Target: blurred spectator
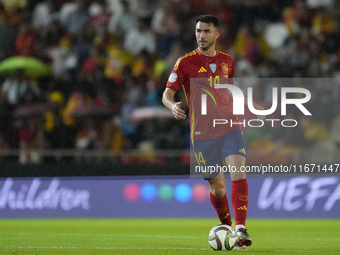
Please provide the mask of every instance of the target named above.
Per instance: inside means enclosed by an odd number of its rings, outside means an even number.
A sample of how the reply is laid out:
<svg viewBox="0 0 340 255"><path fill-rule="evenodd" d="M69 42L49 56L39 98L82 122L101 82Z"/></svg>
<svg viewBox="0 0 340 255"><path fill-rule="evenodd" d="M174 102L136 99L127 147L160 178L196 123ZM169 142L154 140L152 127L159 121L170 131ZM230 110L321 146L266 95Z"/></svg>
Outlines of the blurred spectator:
<svg viewBox="0 0 340 255"><path fill-rule="evenodd" d="M304 146L308 146L308 139L306 139L304 132L304 128L300 122L300 120L300 119L296 117L296 115L290 113L285 117L288 119L296 119L299 123L296 127L292 128L286 128L281 125L278 128L274 134L274 140L279 148L277 149L283 148L288 149L295 150Z"/></svg>
<svg viewBox="0 0 340 255"><path fill-rule="evenodd" d="M98 131L98 126L95 125L94 119L91 118L81 119L81 127L78 132L76 139L76 148L81 149L91 149L100 148L100 143Z"/></svg>
<svg viewBox="0 0 340 255"><path fill-rule="evenodd" d="M181 125L178 125L178 122L170 119L171 120L160 120L155 123L155 124L159 130L156 134L155 141L155 145L157 149L173 149L184 148L185 139L184 138L184 133Z"/></svg>
<svg viewBox="0 0 340 255"><path fill-rule="evenodd" d="M106 55L102 52L100 47L91 46L89 57L84 60L82 68L84 73L85 73L92 76L97 66L104 66L106 62Z"/></svg>
<svg viewBox="0 0 340 255"><path fill-rule="evenodd" d="M38 163L42 160L41 156L37 150L44 149L44 135L43 128L38 118L34 117L31 117L24 121L26 123L19 129L20 152L19 163L24 164Z"/></svg>
<svg viewBox="0 0 340 255"><path fill-rule="evenodd" d="M37 38L37 34L32 29L27 21L21 23L18 35L15 44L15 50L17 55L28 56L33 56L35 52L34 51L34 45L35 41Z"/></svg>
<svg viewBox="0 0 340 255"><path fill-rule="evenodd" d="M308 145L310 146L314 145L315 142L320 141L324 141L329 139L329 133L326 126L323 123L316 121L311 120L305 117L303 117L300 122L301 126L304 130L304 136L306 140Z"/></svg>
<svg viewBox="0 0 340 255"><path fill-rule="evenodd" d="M263 150L267 152L271 152L275 150L276 149L275 140L275 130L270 127L269 128L263 127L265 128L251 128L246 132L245 139L247 143L247 147L248 149Z"/></svg>
<svg viewBox="0 0 340 255"><path fill-rule="evenodd" d="M152 57L147 51L144 50L138 54L135 59L132 66L132 74L134 77L138 77L142 75L147 74L145 75L151 74L151 68L149 67L153 66Z"/></svg>
<svg viewBox="0 0 340 255"><path fill-rule="evenodd" d="M124 79L128 79L130 75L123 75L124 68L126 70L131 70L131 65L133 64L134 60L133 56L129 53L123 50L123 46L121 42L118 42L118 44L109 46L107 50L108 54L108 58L105 67L105 73L106 77L115 79L118 83L122 83L123 78Z"/></svg>
<svg viewBox="0 0 340 255"><path fill-rule="evenodd" d="M60 111L54 112L56 111L51 111L46 113L45 114L45 129L47 132L52 130L53 129L55 125L54 120L55 117L53 116L56 114L60 114ZM53 92L52 92L49 97L50 101L53 102L57 103L61 106L59 107L62 108L64 103L64 99L61 93L57 91Z"/></svg>
<svg viewBox="0 0 340 255"><path fill-rule="evenodd" d="M75 2L71 1L66 1L61 5L60 12L60 22L63 27L66 27L67 25L67 20L70 14L76 11L77 9L77 4Z"/></svg>
<svg viewBox="0 0 340 255"><path fill-rule="evenodd" d="M207 1L206 4L208 10L207 13L208 13L215 16L219 19L220 22L228 24L231 26L233 25L235 17L236 8L233 7L230 1L219 0L215 0L213 1ZM265 8L264 4L263 3L259 9ZM263 0L262 3L264 2Z"/></svg>
<svg viewBox="0 0 340 255"><path fill-rule="evenodd" d="M66 75L67 71L75 68L77 64L78 60L77 56L74 51L72 47L70 38L65 36L61 38L59 42L59 46L54 48L50 50L50 56L52 60L52 71L55 77L60 78L61 78Z"/></svg>
<svg viewBox="0 0 340 255"><path fill-rule="evenodd" d="M102 147L102 148L109 149L116 151L123 149L125 145L125 140L124 135L120 127L120 124L117 118L112 121L106 119L103 124L101 138L100 136Z"/></svg>
<svg viewBox="0 0 340 255"><path fill-rule="evenodd" d="M89 15L87 7L88 7L87 1L80 0L76 0L75 3L76 4L75 9L68 14L65 21L65 26L70 35L76 39L80 36L81 32L85 29L88 24L90 20L90 15Z"/></svg>
<svg viewBox="0 0 340 255"><path fill-rule="evenodd" d="M171 49L173 43L178 39L180 32L180 25L175 11L175 7L173 3L169 2L163 2L163 6L156 11L153 16L151 26L153 31L157 33L159 37L157 50L160 57L165 58L169 53Z"/></svg>
<svg viewBox="0 0 340 255"><path fill-rule="evenodd" d="M297 0L293 5L287 8L283 11L283 20L287 27L291 35L296 34L300 31L299 30L300 26L309 26L311 22L312 16L311 12L308 8L304 0Z"/></svg>
<svg viewBox="0 0 340 255"><path fill-rule="evenodd" d="M40 94L40 90L37 85L30 82L28 77L25 75L24 71L19 69L12 77L7 78L3 84L2 84L0 96L1 101L5 101L11 105L15 105L19 103L31 103L37 100Z"/></svg>
<svg viewBox="0 0 340 255"><path fill-rule="evenodd" d="M330 133L331 139L332 141L336 142L337 146L337 148L340 148L340 131L339 133L340 127L340 116L336 116L334 119L334 120L330 129Z"/></svg>
<svg viewBox="0 0 340 255"><path fill-rule="evenodd" d="M60 40L64 36L64 32L59 22L57 21L52 21L46 28L46 32L41 36L44 44L50 50L52 50L57 47Z"/></svg>
<svg viewBox="0 0 340 255"><path fill-rule="evenodd" d="M229 52L230 54L231 49L233 46L235 42L235 37L231 31L231 26L224 26L220 27L220 38L218 38L216 45L217 49L218 49L224 52Z"/></svg>
<svg viewBox="0 0 340 255"><path fill-rule="evenodd" d="M73 48L77 56L80 66L86 58L90 55L92 46L94 42L95 36L95 32L93 27L89 25L84 28L79 35L78 40L73 44Z"/></svg>
<svg viewBox="0 0 340 255"><path fill-rule="evenodd" d="M0 116L0 151L1 149L5 149L9 148L9 145L6 138L6 134L5 129L6 129L6 125L4 125L4 119L2 117L4 116ZM0 155L0 157L0 162L2 159Z"/></svg>
<svg viewBox="0 0 340 255"><path fill-rule="evenodd" d="M110 33L114 33L119 37L123 38L127 31L128 31L134 28L135 23L137 19L137 15L135 11L131 8L129 1L125 0L120 1L121 5L121 9L112 15L111 19L108 25L108 30Z"/></svg>
<svg viewBox="0 0 340 255"><path fill-rule="evenodd" d="M152 16L151 23L151 27L153 31L157 34L161 35L166 33L166 28L164 22L165 22L165 18L169 12L170 15L174 15L174 14L170 12L173 11L174 7L174 3L173 3L169 1L162 0L159 5L157 9L155 11Z"/></svg>
<svg viewBox="0 0 340 255"><path fill-rule="evenodd" d="M105 24L101 24L96 26L93 42L93 43L98 49L98 50L103 58L107 59L108 57L107 49L111 43L111 37L108 32L106 27ZM100 63L103 65L106 63Z"/></svg>
<svg viewBox="0 0 340 255"><path fill-rule="evenodd" d="M112 14L109 8L108 2L107 2L104 0L99 0L98 3L94 2L90 7L96 4L98 10L94 13L93 14L91 20L91 24L96 28L100 26L102 26L106 29L104 30L107 31L107 27L111 19Z"/></svg>
<svg viewBox="0 0 340 255"><path fill-rule="evenodd" d="M36 5L34 10L33 13L32 21L32 25L35 30L44 29L50 24L54 21L59 21L59 13L57 8L57 4L55 1L51 0L45 0L45 1Z"/></svg>
<svg viewBox="0 0 340 255"><path fill-rule="evenodd" d="M137 21L136 27L129 30L125 36L124 43L124 49L136 56L144 50L145 50L150 54L151 54L155 53L156 47L156 42L155 37L153 33L149 27L147 23L147 19L139 18Z"/></svg>
<svg viewBox="0 0 340 255"><path fill-rule="evenodd" d="M179 42L175 42L172 45L170 52L166 58L165 60L166 64L166 69L167 73L170 73L176 62L179 58L179 57L183 55L183 52L181 48L181 44Z"/></svg>
<svg viewBox="0 0 340 255"><path fill-rule="evenodd" d="M137 79L133 77L130 72L129 76L129 80L127 80L126 85L128 89L126 91L124 97L124 102L121 108L121 112L120 112L122 119L122 129L127 138L131 141L131 142L130 146L135 147L137 144L138 139L139 139L137 134L135 133L136 127L130 121L130 116L133 111L134 110L139 107L143 105L143 102L144 92L141 84L136 84Z"/></svg>
<svg viewBox="0 0 340 255"><path fill-rule="evenodd" d="M3 14L0 13L0 39L1 37L0 44L0 61L5 58L6 58L12 54L13 54L15 42L16 40L16 33L17 33L13 26L7 22L6 22L2 16Z"/></svg>
<svg viewBox="0 0 340 255"><path fill-rule="evenodd" d="M271 53L268 44L264 40L261 34L257 34L251 27L247 26L243 26L239 31L235 43L235 48L238 55L243 57L253 65L256 66L260 63L262 58L269 58Z"/></svg>
<svg viewBox="0 0 340 255"><path fill-rule="evenodd" d="M71 149L75 147L76 129L73 127L68 126L63 123L63 121L62 116L57 113L52 115L54 124L52 128L48 130L45 134L47 141L47 146L52 149Z"/></svg>
<svg viewBox="0 0 340 255"><path fill-rule="evenodd" d="M75 125L76 124L76 120L71 116L74 110L78 108L82 108L92 103L92 99L89 95L86 87L83 84L77 83L74 91L67 102L65 107L63 111L63 119L65 124L71 126Z"/></svg>
<svg viewBox="0 0 340 255"><path fill-rule="evenodd" d="M148 79L150 80L147 80L145 85L146 89L145 92L144 101L146 106L159 106L160 104L160 100L158 96L158 93L156 84L153 79ZM145 74L145 79L147 79L147 77Z"/></svg>
<svg viewBox="0 0 340 255"><path fill-rule="evenodd" d="M94 79L96 84L95 89L96 87L96 105L112 107L113 109L118 110L121 106L123 100L122 95L123 97L123 92L122 88L118 86L116 82L115 83L113 79L109 79L105 77L104 70L102 66L97 66L94 71Z"/></svg>
<svg viewBox="0 0 340 255"><path fill-rule="evenodd" d="M155 10L159 1L157 0L144 0L142 1L136 1L138 2L138 6L137 8L138 12L138 16L145 18L146 18L150 19Z"/></svg>
<svg viewBox="0 0 340 255"><path fill-rule="evenodd" d="M332 0L306 0L306 4L307 2L308 7L313 9L314 8L323 7L327 7L331 8L334 1Z"/></svg>
<svg viewBox="0 0 340 255"><path fill-rule="evenodd" d="M24 8L27 4L27 0L16 1L10 0L1 0L1 2L5 8L5 9L9 9Z"/></svg>
<svg viewBox="0 0 340 255"><path fill-rule="evenodd" d="M89 116L79 120L82 124L77 135L76 142L76 147L79 149L104 149L121 150L124 146L124 135L120 128L108 118L102 117Z"/></svg>
<svg viewBox="0 0 340 255"><path fill-rule="evenodd" d="M334 30L335 25L334 21L335 21L330 12L323 8L320 8L315 16L313 17L312 22L312 32L314 35L318 35L321 33L325 34L329 34L333 32Z"/></svg>

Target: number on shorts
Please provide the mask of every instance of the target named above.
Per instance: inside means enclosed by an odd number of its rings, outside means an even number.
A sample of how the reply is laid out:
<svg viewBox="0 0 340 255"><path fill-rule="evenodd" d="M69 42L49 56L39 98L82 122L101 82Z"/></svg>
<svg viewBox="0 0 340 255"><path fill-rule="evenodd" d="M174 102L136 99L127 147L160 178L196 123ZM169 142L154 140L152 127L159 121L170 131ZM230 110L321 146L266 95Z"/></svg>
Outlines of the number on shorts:
<svg viewBox="0 0 340 255"><path fill-rule="evenodd" d="M206 161L204 159L202 152L199 152L198 156L198 158L196 153L195 152L195 156L198 162L203 164L206 165Z"/></svg>

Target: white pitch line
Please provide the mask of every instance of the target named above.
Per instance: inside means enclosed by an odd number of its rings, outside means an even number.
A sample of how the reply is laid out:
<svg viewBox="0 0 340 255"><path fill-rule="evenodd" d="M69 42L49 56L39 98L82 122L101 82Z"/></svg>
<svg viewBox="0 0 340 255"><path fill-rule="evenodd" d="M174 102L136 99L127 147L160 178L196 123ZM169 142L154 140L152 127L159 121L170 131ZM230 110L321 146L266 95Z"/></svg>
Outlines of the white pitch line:
<svg viewBox="0 0 340 255"><path fill-rule="evenodd" d="M193 248L179 248L171 247L173 248L163 247L157 248L137 247L76 247L50 246L6 246L7 249L13 249L11 248L20 249L88 249L107 250L210 250L212 249L204 248L199 248L201 249Z"/></svg>
<svg viewBox="0 0 340 255"><path fill-rule="evenodd" d="M249 250L252 252L274 252L289 253L317 253L316 251L312 251L298 250Z"/></svg>
<svg viewBox="0 0 340 255"><path fill-rule="evenodd" d="M202 239L201 237L189 236L180 236L160 235L146 235L134 234L136 235L128 234L92 234L72 233L56 233L58 234L52 233L41 233L41 235L51 235L70 236L102 236L106 237L121 236L130 237L149 238L165 238L172 239L170 238L177 239ZM20 233L7 233L5 234L16 235L38 235L35 233L28 233L22 232Z"/></svg>
<svg viewBox="0 0 340 255"><path fill-rule="evenodd" d="M128 234L98 234L68 233L56 233L58 234L53 233L49 233L48 235L52 235L69 236L98 236L109 237L120 236L129 237L146 238L150 238L179 239L203 239L202 237L192 236L180 236L160 235L146 235L134 234L136 235ZM36 236L37 234L36 233L20 232L18 233L6 233L8 236L8 234L13 235L32 235ZM320 241L327 239L325 238L309 238L309 240ZM293 238L291 239L298 240L304 240L306 239L300 238ZM340 241L340 238L335 238L337 239L331 239L334 241ZM40 235L47 235L47 234L48 233L43 233ZM264 239L271 239L269 238L261 238Z"/></svg>
<svg viewBox="0 0 340 255"><path fill-rule="evenodd" d="M172 248L164 247L155 248L139 247L84 247L64 246L5 246L5 248L10 249L46 249L77 249L81 250L83 249L104 250L203 250L201 251L212 250L208 248L196 248L182 247L184 248L177 247L179 248L171 247ZM287 253L315 253L316 251L294 250L269 250L270 252ZM253 249L255 250L250 250L248 251L255 252L268 252L268 250L259 250Z"/></svg>

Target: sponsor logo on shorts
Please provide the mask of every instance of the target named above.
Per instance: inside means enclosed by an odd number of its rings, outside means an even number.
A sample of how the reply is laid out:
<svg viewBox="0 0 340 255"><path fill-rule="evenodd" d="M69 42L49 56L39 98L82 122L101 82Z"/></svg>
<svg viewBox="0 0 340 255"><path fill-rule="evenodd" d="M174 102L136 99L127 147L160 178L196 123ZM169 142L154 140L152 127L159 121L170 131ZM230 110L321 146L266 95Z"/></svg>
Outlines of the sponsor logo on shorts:
<svg viewBox="0 0 340 255"><path fill-rule="evenodd" d="M205 177L209 177L210 173L208 172L203 172L203 174Z"/></svg>
<svg viewBox="0 0 340 255"><path fill-rule="evenodd" d="M246 154L245 149L243 148L238 151L244 154Z"/></svg>

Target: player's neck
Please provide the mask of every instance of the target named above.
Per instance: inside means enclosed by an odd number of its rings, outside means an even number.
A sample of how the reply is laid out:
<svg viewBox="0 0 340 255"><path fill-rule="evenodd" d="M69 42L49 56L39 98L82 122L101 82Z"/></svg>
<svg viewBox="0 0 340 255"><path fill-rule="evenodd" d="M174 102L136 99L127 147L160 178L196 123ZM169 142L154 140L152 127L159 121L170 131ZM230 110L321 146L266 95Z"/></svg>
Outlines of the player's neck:
<svg viewBox="0 0 340 255"><path fill-rule="evenodd" d="M198 49L201 54L209 57L213 57L217 54L215 49L216 48L212 47L207 50L206 51L202 49L199 47L198 48Z"/></svg>

